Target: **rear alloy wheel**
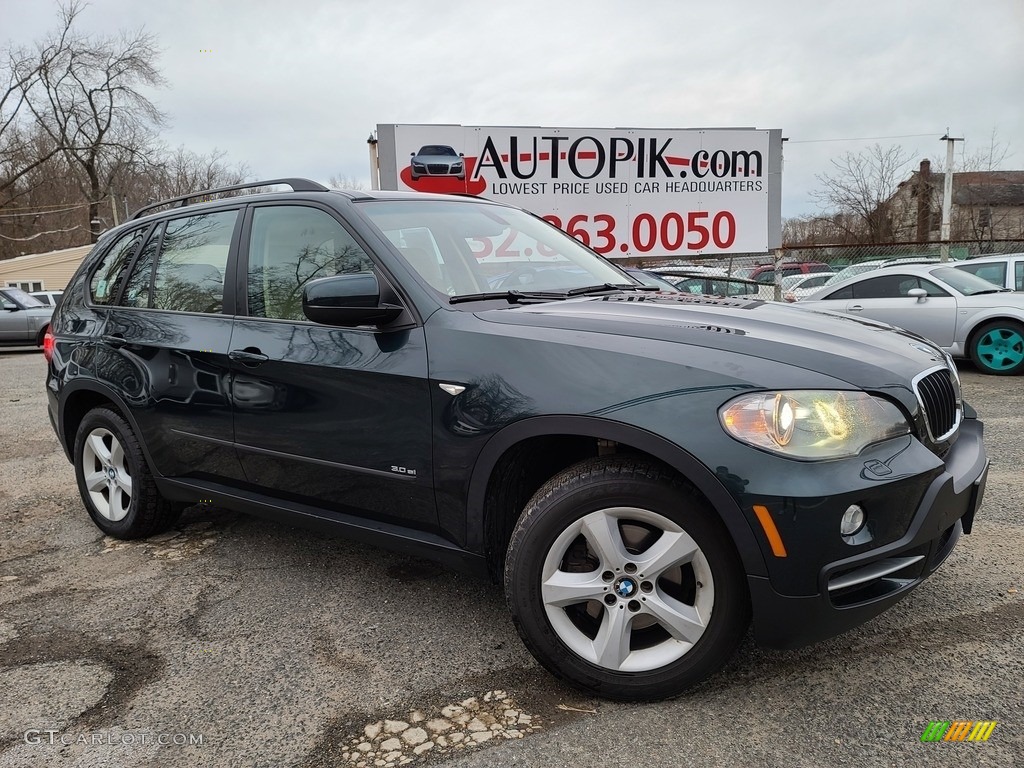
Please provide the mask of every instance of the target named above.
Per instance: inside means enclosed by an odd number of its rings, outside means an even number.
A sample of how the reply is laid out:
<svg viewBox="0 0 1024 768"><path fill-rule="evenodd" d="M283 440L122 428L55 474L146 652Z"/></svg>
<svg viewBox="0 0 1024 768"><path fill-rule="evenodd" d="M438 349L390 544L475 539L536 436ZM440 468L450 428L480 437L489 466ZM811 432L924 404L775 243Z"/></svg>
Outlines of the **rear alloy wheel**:
<svg viewBox="0 0 1024 768"><path fill-rule="evenodd" d="M530 650L549 671L588 692L622 700L653 700L676 695L723 666L737 647L749 623L749 602L743 572L726 530L706 501L689 486L655 465L635 459L614 457L588 460L558 475L541 488L527 506L513 534L505 567L506 596L517 628Z"/></svg>
<svg viewBox="0 0 1024 768"><path fill-rule="evenodd" d="M106 408L96 408L84 417L77 432L74 452L76 475L81 497L95 524L108 535L123 539L141 538L167 530L177 519L184 505L172 503L160 496L139 443L130 426L118 413Z"/></svg>
<svg viewBox="0 0 1024 768"><path fill-rule="evenodd" d="M974 336L971 344L970 353L972 360L982 373L998 375L1013 375L1024 372L1024 327L1012 321L996 321L983 326Z"/></svg>

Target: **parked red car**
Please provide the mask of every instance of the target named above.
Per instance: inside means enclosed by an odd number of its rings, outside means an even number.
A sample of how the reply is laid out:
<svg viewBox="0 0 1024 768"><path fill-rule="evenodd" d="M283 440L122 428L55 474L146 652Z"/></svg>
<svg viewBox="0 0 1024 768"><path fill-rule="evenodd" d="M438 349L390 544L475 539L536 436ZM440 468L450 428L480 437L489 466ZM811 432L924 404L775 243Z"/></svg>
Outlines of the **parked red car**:
<svg viewBox="0 0 1024 768"><path fill-rule="evenodd" d="M779 264L779 270L783 277L796 274L806 274L833 270L828 263L813 261L805 262L783 262ZM747 279L751 279L763 284L774 284L776 269L774 264L763 264L755 267L749 275L744 275Z"/></svg>

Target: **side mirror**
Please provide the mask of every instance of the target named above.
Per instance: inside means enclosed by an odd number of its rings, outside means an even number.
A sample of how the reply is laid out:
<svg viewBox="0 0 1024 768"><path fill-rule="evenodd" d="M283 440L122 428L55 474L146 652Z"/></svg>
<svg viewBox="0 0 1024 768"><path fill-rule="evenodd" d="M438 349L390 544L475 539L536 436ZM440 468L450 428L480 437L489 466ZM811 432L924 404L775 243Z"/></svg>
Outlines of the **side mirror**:
<svg viewBox="0 0 1024 768"><path fill-rule="evenodd" d="M921 288L913 288L913 289L908 290L907 296L915 298L918 302L922 302L926 298L928 294L926 290Z"/></svg>
<svg viewBox="0 0 1024 768"><path fill-rule="evenodd" d="M303 287L302 302L303 312L308 319L321 324L351 327L366 325L383 325L396 319L404 310L401 306L381 303L379 282L372 271L321 278L311 281Z"/></svg>
<svg viewBox="0 0 1024 768"><path fill-rule="evenodd" d="M5 311L12 312L18 311L19 309L18 305L4 301L2 306Z"/></svg>
<svg viewBox="0 0 1024 768"><path fill-rule="evenodd" d="M410 152L410 156L413 157L417 156L416 155L416 152Z"/></svg>
<svg viewBox="0 0 1024 768"><path fill-rule="evenodd" d="M464 158L464 153L460 152L459 155L460 158Z"/></svg>

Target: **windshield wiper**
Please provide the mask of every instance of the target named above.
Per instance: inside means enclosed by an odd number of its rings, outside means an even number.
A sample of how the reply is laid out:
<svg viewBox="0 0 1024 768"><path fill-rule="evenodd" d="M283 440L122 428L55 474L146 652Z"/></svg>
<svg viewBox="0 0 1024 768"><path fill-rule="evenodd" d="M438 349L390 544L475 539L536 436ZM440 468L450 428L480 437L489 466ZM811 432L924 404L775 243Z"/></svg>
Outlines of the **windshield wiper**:
<svg viewBox="0 0 1024 768"><path fill-rule="evenodd" d="M566 291L564 295L569 296L585 295L595 293L611 291L658 291L658 287L642 285L605 283L600 285L589 286L571 289Z"/></svg>
<svg viewBox="0 0 1024 768"><path fill-rule="evenodd" d="M510 290L458 295L449 298L449 304L477 301L504 299L511 303L522 303L548 301L570 298L576 296L615 291L657 291L657 287L640 285L604 283L599 285L581 287L558 292L552 291L526 291Z"/></svg>
<svg viewBox="0 0 1024 768"><path fill-rule="evenodd" d="M972 296L983 295L1004 292L1011 292L1011 289L1003 288L995 288L993 289L989 289L973 292L975 293L969 294Z"/></svg>
<svg viewBox="0 0 1024 768"><path fill-rule="evenodd" d="M467 302L504 299L511 303L522 303L562 299L567 296L562 293L526 292L514 290L486 292L479 293L457 295L449 297L449 303L454 304Z"/></svg>

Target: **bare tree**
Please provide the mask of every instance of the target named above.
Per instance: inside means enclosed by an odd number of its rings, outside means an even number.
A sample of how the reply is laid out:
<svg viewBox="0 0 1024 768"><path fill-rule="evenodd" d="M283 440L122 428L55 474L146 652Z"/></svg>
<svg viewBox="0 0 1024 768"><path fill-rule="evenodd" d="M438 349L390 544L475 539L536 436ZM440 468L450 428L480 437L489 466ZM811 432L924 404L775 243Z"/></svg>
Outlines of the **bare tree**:
<svg viewBox="0 0 1024 768"><path fill-rule="evenodd" d="M339 173L331 176L328 182L328 186L333 189L343 190L355 190L364 191L368 188L365 182L348 175Z"/></svg>
<svg viewBox="0 0 1024 768"><path fill-rule="evenodd" d="M894 241L894 220L900 217L901 211L894 211L893 206L898 203L893 197L901 182L907 177L913 157L897 145L886 147L877 144L858 153L849 152L831 162L833 171L816 176L822 188L810 194L829 214L841 214L840 218L833 220L842 228L848 241L861 243L885 243Z"/></svg>
<svg viewBox="0 0 1024 768"><path fill-rule="evenodd" d="M73 23L79 12L79 5L74 2L61 10L62 26L33 52L23 47L4 49L0 63L0 193L9 198L15 187L23 178L61 152L61 147L52 141L43 153L36 144L37 131L25 125L25 116L31 109L30 94L37 88L41 74L66 52Z"/></svg>
<svg viewBox="0 0 1024 768"><path fill-rule="evenodd" d="M209 154L197 153L180 146L173 150L158 148L152 152L153 159L145 162L136 162L121 169L112 180L112 187L122 197L121 204L135 210L150 202L204 190L244 183L254 176L248 166L242 163L232 164L227 161L225 152L215 149Z"/></svg>
<svg viewBox="0 0 1024 768"><path fill-rule="evenodd" d="M157 87L164 83L155 65L158 53L155 37L144 32L122 33L116 37L103 37L80 34L70 27L78 11L78 4L61 7L64 25L59 44L52 38L41 44L41 50L55 49L54 55L43 62L31 87L23 91L26 104L40 127L62 150L69 162L81 175L80 186L89 203L89 219L94 222L99 216L99 206L114 176L126 166L139 160L154 143L154 131L164 124L165 116L142 91L144 86ZM93 242L99 233L92 231Z"/></svg>

